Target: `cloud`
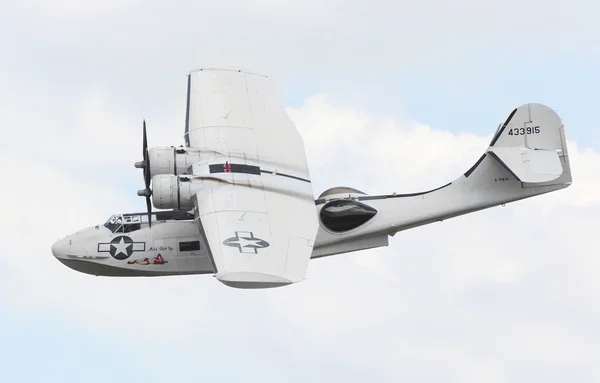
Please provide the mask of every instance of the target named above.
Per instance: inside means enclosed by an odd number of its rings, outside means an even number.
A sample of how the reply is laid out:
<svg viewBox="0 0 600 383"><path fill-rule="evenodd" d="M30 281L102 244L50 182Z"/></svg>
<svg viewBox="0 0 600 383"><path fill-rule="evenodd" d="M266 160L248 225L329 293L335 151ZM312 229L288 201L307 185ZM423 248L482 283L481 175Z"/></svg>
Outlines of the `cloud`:
<svg viewBox="0 0 600 383"><path fill-rule="evenodd" d="M134 193L142 178L131 163L138 158L140 121L121 111L108 96L95 92L83 98L76 108L66 108L62 113L68 124L42 121L58 104L49 99L38 115L21 113L27 104L20 97L3 99L14 102L2 123L26 123L35 138L30 149L37 155L22 156L23 148L5 146L2 159L23 158L0 171L0 176L16 187L2 189L1 200L9 202L0 225L5 240L1 246L0 263L4 271L0 299L16 316L29 317L49 315L93 334L100 327L108 336L139 347L139 355L170 346L185 353L178 362L191 361L195 351L245 359L251 365L267 368L261 361L266 358L278 366L272 374L293 372L299 382L313 376L350 380L370 377L379 381L417 380L434 381L563 381L564 376L577 376L579 381L595 381L600 375L593 356L598 355L600 311L593 305L600 290L595 271L600 265L594 250L596 220L600 211L596 171L600 165L599 153L569 143L575 183L566 190L400 233L390 239L390 247L311 261L307 280L295 286L267 291L243 291L226 288L209 276L122 279L93 277L76 273L51 258L50 245L58 237L108 218L109 213L134 209L144 204ZM488 145L493 129L485 137L467 133L451 133L412 119L373 114L359 105L341 104L326 94L308 98L301 107L288 109L305 140L316 195L330 186L347 185L372 193L417 191L453 180L465 171ZM170 129L180 118L179 113L156 124L152 144L177 144L177 130ZM251 369L246 374L251 380L261 374ZM302 360L302 369L288 361Z"/></svg>
<svg viewBox="0 0 600 383"><path fill-rule="evenodd" d="M124 113L146 117L151 121L182 113L185 97L185 73L192 68L208 63L245 66L271 74L278 82L287 99L297 106L302 99L319 92L326 92L347 105L355 101L371 111L390 113L395 120L402 117L402 109L411 111L409 116L447 130L461 129L483 135L496 126L482 123L513 102L540 101L559 108L566 118L583 127L571 133L581 145L599 146L600 140L594 129L584 129L595 114L595 91L600 85L600 78L596 73L600 57L595 43L597 5L580 0L567 4L537 0L482 3L465 0L453 1L395 2L287 1L284 6L272 1L231 0L227 1L121 2L108 1L104 12L93 10L105 6L84 0L81 11L90 13L65 17L55 1L45 2L46 6L35 7L39 2L4 1L0 6L0 43L4 53L0 73L21 83L30 83L62 101L59 109L77 106L77 101L95 92L106 93ZM578 94L570 98L563 95Z"/></svg>
<svg viewBox="0 0 600 383"><path fill-rule="evenodd" d="M599 211L595 171L599 162L594 150L582 150L571 140L570 148L575 184L566 190L398 234L390 240L390 247L346 256L364 269L354 273L337 260L339 268L327 268L323 273L334 290L315 287L314 295L300 302L291 298L289 321L295 321L306 336L332 346L331 351L380 369L383 353L390 361L384 374L389 380L412 379L464 381L520 381L530 377L542 377L541 364L554 363L556 376L578 375L586 382L599 375L588 353L594 349L586 338L589 331L598 332L591 324L599 313L589 306L598 290L594 270L598 267L595 254L589 247L595 235L594 220ZM455 134L422 124L369 115L346 107L336 107L332 101L320 96L306 101L305 106L290 111L307 141L307 149L313 170L327 164L328 172L313 173L319 184L356 186L375 194L400 189L408 192L439 185L454 179L470 166L489 144L490 136L482 137L464 133ZM360 347L381 350L370 358L365 352L357 356L344 350L355 350ZM587 318L585 331L573 320L578 316ZM379 328L386 335L372 336ZM313 270L319 265L316 260L311 266Z"/></svg>
<svg viewBox="0 0 600 383"><path fill-rule="evenodd" d="M73 331L58 334L48 353L7 353L8 371L24 359L28 369L39 357L55 367L75 356L100 361L107 370L132 364L131 376L138 380L205 380L212 375L224 380L296 381L440 381L459 382L600 381L596 358L600 350L598 256L595 248L599 203L600 145L589 122L594 120L598 85L597 5L585 1L565 2L535 0L492 2L426 0L421 2L307 1L236 0L188 2L59 0L26 2L0 1L0 125L3 135L0 147L3 210L0 222L0 317L52 333L56 322ZM396 234L385 248L315 260L304 283L282 289L250 292L228 289L209 276L128 279L98 278L75 273L52 258L49 247L58 237L104 220L113 212L144 211L144 201L134 194L142 185L141 172L132 165L141 155L141 119L147 118L150 146L182 144L185 97L185 72L207 61L249 67L271 74L295 107L288 110L305 139L315 194L336 185L354 186L368 193L424 191L453 180L471 166L487 146L494 129L514 102L540 101L558 108L566 123L575 184L565 190ZM61 349L61 337L76 337L91 343L85 356L77 348ZM72 377L76 362L64 373Z"/></svg>

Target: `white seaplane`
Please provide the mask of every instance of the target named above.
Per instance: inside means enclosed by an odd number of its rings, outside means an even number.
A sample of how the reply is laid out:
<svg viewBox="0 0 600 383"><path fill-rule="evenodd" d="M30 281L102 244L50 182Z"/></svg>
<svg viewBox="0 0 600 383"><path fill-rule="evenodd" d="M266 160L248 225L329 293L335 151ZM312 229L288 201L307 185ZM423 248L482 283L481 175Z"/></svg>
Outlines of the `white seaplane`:
<svg viewBox="0 0 600 383"><path fill-rule="evenodd" d="M134 165L144 170L145 188L137 193L146 198L147 212L113 215L104 223L81 230L53 244L52 252L59 261L76 271L99 276L160 276L198 274L212 274L225 285L240 288L265 288L289 285L304 280L310 259L389 245L387 240L397 232L565 188L573 183L563 124L558 114L545 105L533 103L516 107L499 126L487 150L471 168L453 182L432 190L410 194L368 195L350 187L335 187L325 191L315 200L302 139L286 112L269 77L239 69L203 68L191 72L187 79L187 99L184 146L147 148L146 123L143 127L143 160ZM162 211L152 212L152 203Z"/></svg>

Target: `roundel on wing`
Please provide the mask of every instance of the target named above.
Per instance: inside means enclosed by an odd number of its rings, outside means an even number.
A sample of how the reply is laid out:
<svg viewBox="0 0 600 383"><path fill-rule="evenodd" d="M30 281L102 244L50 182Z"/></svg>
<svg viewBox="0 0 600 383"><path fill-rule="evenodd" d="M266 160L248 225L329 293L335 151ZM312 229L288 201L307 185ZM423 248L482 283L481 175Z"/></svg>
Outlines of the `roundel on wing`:
<svg viewBox="0 0 600 383"><path fill-rule="evenodd" d="M226 246L233 247L237 248L240 253L244 253L257 254L259 249L261 249L271 246L268 242L262 239L255 237L252 232L236 231L234 236L226 239L222 242Z"/></svg>

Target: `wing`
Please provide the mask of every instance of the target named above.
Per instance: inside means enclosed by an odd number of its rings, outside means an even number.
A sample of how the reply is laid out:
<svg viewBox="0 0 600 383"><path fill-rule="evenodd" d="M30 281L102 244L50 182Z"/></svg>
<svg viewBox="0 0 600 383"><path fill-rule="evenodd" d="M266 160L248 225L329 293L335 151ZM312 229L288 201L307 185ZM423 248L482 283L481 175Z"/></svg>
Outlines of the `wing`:
<svg viewBox="0 0 600 383"><path fill-rule="evenodd" d="M303 141L284 108L270 79L266 76L239 70L215 69L201 69L188 74L188 101L185 140L188 146L208 151L231 154L246 157L259 158L262 164L268 164L275 169L284 168L303 178L309 179Z"/></svg>
<svg viewBox="0 0 600 383"><path fill-rule="evenodd" d="M301 281L305 276L318 228L314 197L304 150L303 141L279 100L268 77L243 71L233 70L206 69L193 72L189 75L188 112L186 135L188 145L213 154L206 160L192 166L193 182L203 182L202 190L194 195L196 221L201 232L206 236L218 279L229 286L248 288L281 286Z"/></svg>

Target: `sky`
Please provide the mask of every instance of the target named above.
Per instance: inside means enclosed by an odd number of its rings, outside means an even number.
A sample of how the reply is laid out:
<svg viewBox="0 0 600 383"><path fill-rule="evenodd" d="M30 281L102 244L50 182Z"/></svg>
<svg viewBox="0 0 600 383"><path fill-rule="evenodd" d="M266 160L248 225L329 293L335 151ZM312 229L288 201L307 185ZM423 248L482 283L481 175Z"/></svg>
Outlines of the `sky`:
<svg viewBox="0 0 600 383"><path fill-rule="evenodd" d="M153 382L210 380L260 382L348 381L412 382L598 382L600 378L597 356L600 352L600 259L596 245L600 198L600 135L597 127L600 51L599 5L585 0L422 1L256 0L188 1L98 0L0 0L0 149L3 211L0 226L0 365L4 381L136 381ZM144 211L146 202L135 193L143 187L142 173L132 165L141 159L141 123L147 119L149 146L183 144L187 71L206 64L240 66L268 74L274 79L290 115L304 139L315 195L332 186L352 186L370 194L415 192L440 186L462 175L484 152L497 126L516 105L538 101L556 109L566 125L574 184L565 190L395 234L388 247L311 261L306 281L280 289L249 291L228 288L209 276L150 278L100 278L77 273L54 260L49 247L60 237L106 220L114 212Z"/></svg>

